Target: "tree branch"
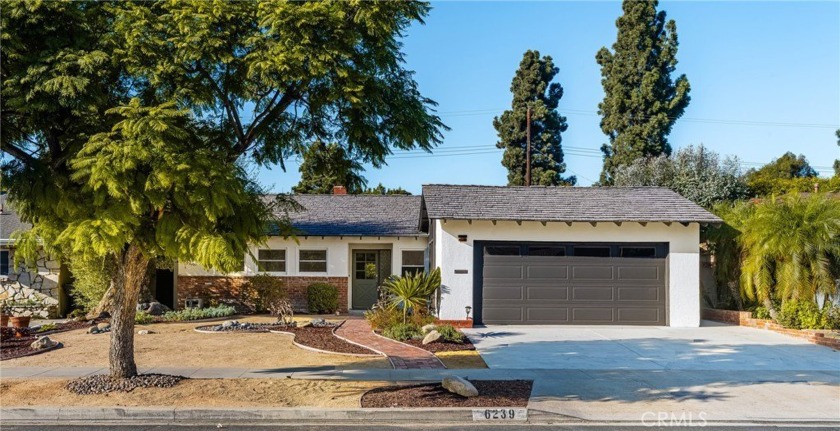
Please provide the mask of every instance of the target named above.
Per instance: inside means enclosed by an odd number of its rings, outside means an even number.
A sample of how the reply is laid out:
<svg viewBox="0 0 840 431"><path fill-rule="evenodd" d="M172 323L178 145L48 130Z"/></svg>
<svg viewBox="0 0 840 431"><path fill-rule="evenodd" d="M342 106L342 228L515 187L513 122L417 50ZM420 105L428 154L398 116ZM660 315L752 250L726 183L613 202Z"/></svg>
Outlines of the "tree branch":
<svg viewBox="0 0 840 431"><path fill-rule="evenodd" d="M256 117L249 127L245 136L245 139L240 141L239 145L235 148L232 157L237 157L248 150L251 143L256 137L260 131L266 127L268 123L272 121L290 106L298 96L297 89L297 85L293 82L285 91L279 101L275 104L274 102L280 94L279 92L274 95L272 102L265 110Z"/></svg>
<svg viewBox="0 0 840 431"><path fill-rule="evenodd" d="M31 155L21 148L11 144L4 146L3 151L9 154L13 157L27 164L32 164L36 162L36 158Z"/></svg>
<svg viewBox="0 0 840 431"><path fill-rule="evenodd" d="M229 120L232 124L236 133L239 142L237 144L235 148L242 146L245 139L245 135L243 129L238 113L232 103L229 99L227 93L219 86L210 73L199 64L197 64L196 68L209 82L222 101Z"/></svg>

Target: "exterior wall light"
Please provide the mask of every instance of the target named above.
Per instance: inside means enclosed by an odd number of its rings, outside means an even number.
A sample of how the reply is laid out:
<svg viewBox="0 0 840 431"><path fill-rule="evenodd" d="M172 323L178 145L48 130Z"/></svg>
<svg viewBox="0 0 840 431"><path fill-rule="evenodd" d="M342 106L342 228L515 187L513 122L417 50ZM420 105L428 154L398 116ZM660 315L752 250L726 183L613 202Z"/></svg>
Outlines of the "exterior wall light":
<svg viewBox="0 0 840 431"><path fill-rule="evenodd" d="M467 306L465 307L466 315L466 320L469 320L471 311L472 311L472 307L471 306Z"/></svg>
<svg viewBox="0 0 840 431"><path fill-rule="evenodd" d="M466 242L468 237L467 235L458 235L458 238L459 242Z"/></svg>

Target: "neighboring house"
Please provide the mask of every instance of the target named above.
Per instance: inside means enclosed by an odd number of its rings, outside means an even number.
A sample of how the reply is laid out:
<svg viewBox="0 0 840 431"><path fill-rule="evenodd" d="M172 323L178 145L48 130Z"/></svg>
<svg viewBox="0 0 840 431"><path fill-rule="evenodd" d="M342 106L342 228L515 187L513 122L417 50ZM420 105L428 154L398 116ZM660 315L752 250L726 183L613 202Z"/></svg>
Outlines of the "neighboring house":
<svg viewBox="0 0 840 431"><path fill-rule="evenodd" d="M31 270L22 265L16 268L13 263L15 250L12 232L28 230L32 227L27 223L22 222L12 207L8 205L6 193L0 193L0 297L4 298L7 303L12 305L12 312L17 315L32 315L45 318L54 316L59 312L58 308L61 300L61 291L59 285L60 265L43 254L37 261L35 270Z"/></svg>
<svg viewBox="0 0 840 431"><path fill-rule="evenodd" d="M305 308L305 287L319 280L337 285L341 298L341 311L368 309L376 300L378 287L389 275L439 267L442 274L442 290L438 312L439 319L490 324L596 324L698 326L700 322L700 225L722 221L692 202L665 188L502 187L486 186L424 185L422 196L334 195L299 195L294 198L306 209L290 214L293 225L302 232L296 239L270 238L264 246L254 247L241 272L220 275L186 263L178 264L175 291L180 307L190 297L221 301L235 297L248 276L263 272L283 278L295 308Z"/></svg>

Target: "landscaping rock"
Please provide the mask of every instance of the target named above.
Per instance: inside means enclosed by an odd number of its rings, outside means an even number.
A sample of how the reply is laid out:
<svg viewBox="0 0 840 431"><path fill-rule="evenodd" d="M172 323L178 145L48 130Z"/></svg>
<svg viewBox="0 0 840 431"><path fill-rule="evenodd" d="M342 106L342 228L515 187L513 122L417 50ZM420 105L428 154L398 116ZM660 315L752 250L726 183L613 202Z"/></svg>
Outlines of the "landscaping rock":
<svg viewBox="0 0 840 431"><path fill-rule="evenodd" d="M310 326L317 327L323 327L327 326L327 322L323 319L313 319L309 321L310 325Z"/></svg>
<svg viewBox="0 0 840 431"><path fill-rule="evenodd" d="M434 324L427 324L422 327L421 330L424 335L436 329L438 327Z"/></svg>
<svg viewBox="0 0 840 431"><path fill-rule="evenodd" d="M239 322L235 320L225 320L221 325L224 329L233 327L239 325Z"/></svg>
<svg viewBox="0 0 840 431"><path fill-rule="evenodd" d="M140 335L145 335L154 334L154 332L149 330L139 330L138 333Z"/></svg>
<svg viewBox="0 0 840 431"><path fill-rule="evenodd" d="M43 336L36 339L30 346L32 348L36 350L47 349L54 347L59 343L54 341L47 336Z"/></svg>
<svg viewBox="0 0 840 431"><path fill-rule="evenodd" d="M148 388L152 387L161 388L168 388L187 378L179 376L156 374L144 374L125 379L113 378L107 375L95 375L72 380L67 384L66 388L72 392L80 395L99 394L111 392L130 392L137 388Z"/></svg>
<svg viewBox="0 0 840 431"><path fill-rule="evenodd" d="M145 311L149 308L149 304L147 303L138 303L136 309L136 311Z"/></svg>
<svg viewBox="0 0 840 431"><path fill-rule="evenodd" d="M111 324L106 322L103 322L96 325L97 329L101 332L105 332L110 330L111 326Z"/></svg>
<svg viewBox="0 0 840 431"><path fill-rule="evenodd" d="M158 302L153 302L148 304L147 313L153 316L159 316L170 310L168 307Z"/></svg>
<svg viewBox="0 0 840 431"><path fill-rule="evenodd" d="M90 334L97 334L100 332L98 328L96 326L92 326L88 329L87 333Z"/></svg>
<svg viewBox="0 0 840 431"><path fill-rule="evenodd" d="M441 339L442 335L437 331L433 330L428 333L427 333L423 339L422 344L425 345L435 342Z"/></svg>
<svg viewBox="0 0 840 431"><path fill-rule="evenodd" d="M456 376L447 376L442 381L442 387L448 391L467 398L474 397L479 395L478 391L475 386L466 379Z"/></svg>

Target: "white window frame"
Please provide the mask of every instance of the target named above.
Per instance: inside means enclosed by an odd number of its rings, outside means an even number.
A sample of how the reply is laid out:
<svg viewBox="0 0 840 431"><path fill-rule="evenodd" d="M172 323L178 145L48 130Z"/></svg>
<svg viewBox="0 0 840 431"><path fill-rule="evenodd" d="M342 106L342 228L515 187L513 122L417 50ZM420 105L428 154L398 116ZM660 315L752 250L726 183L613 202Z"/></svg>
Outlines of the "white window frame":
<svg viewBox="0 0 840 431"><path fill-rule="evenodd" d="M307 247L305 248L298 248L297 259L297 269L299 274L329 274L329 252L327 248L311 248ZM309 251L320 251L324 252L324 261L325 271L303 271L301 268L301 263L306 262L321 262L321 260L305 260L305 261L301 259L301 252L306 252Z"/></svg>
<svg viewBox="0 0 840 431"><path fill-rule="evenodd" d="M406 266L410 266L410 267L419 269L421 273L427 271L427 257L425 249L402 249L400 252L400 259L399 276L403 276L403 270ZM423 261L422 265L406 265L404 259L403 252L418 252L424 254Z"/></svg>
<svg viewBox="0 0 840 431"><path fill-rule="evenodd" d="M287 274L289 271L289 253L288 248L257 248L254 258L255 272L257 274L262 274L262 273L275 275L278 274ZM284 259L282 260L285 264L285 271L266 271L261 269L260 264L259 254L260 250L280 251L284 251ZM280 260L265 260L271 262L280 262Z"/></svg>

